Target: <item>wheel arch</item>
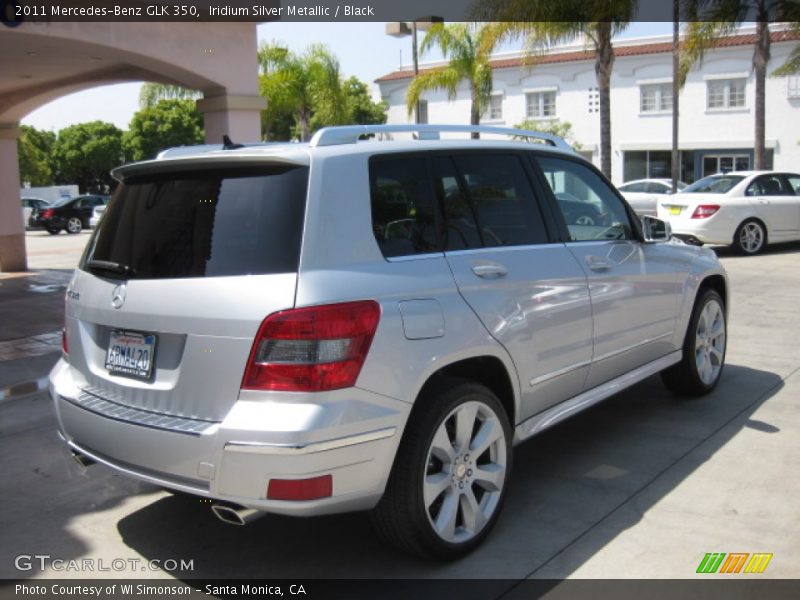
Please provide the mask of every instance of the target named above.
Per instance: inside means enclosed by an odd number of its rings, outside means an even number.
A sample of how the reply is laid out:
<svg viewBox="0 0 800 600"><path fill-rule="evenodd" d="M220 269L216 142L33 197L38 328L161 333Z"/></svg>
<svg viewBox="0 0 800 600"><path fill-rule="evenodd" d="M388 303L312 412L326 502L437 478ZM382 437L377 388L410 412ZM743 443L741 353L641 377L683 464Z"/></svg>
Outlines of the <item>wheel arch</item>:
<svg viewBox="0 0 800 600"><path fill-rule="evenodd" d="M518 395L513 384L512 375L499 357L491 355L482 355L454 361L441 367L430 375L420 389L413 406L409 419L413 416L415 412L424 409L418 400L429 390L448 378L455 378L473 381L482 384L490 390L497 396L506 412L511 424L515 425L518 412Z"/></svg>

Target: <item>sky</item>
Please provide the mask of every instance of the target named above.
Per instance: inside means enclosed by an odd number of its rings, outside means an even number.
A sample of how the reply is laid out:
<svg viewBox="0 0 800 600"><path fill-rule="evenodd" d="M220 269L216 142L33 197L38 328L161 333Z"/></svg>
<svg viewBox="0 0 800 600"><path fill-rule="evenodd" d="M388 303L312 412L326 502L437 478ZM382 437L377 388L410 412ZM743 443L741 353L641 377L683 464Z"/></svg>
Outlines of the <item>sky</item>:
<svg viewBox="0 0 800 600"><path fill-rule="evenodd" d="M412 62L410 37L396 38L385 35L385 23L378 22L358 23L327 22L295 23L270 22L258 25L258 40L269 42L274 40L287 45L295 52L302 52L312 43L324 43L339 60L342 74L346 78L353 75L370 84L379 77L395 70L402 64L408 65ZM131 117L138 109L138 98L141 81L98 87L62 97L41 107L23 119L21 123L45 130L57 131L72 124L96 120L111 122L121 129L127 129ZM620 38L639 37L671 33L672 23L633 23ZM433 53L420 58L421 62L442 57ZM373 86L374 93L377 98L377 86Z"/></svg>

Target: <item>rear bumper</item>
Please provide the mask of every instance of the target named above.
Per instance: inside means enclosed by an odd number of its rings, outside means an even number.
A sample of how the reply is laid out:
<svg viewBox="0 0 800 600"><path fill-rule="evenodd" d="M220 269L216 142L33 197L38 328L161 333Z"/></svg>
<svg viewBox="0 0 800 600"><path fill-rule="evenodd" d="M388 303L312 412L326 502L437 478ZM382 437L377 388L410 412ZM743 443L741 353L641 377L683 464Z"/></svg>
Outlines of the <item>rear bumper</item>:
<svg viewBox="0 0 800 600"><path fill-rule="evenodd" d="M733 242L734 230L730 228L734 226L726 219L717 219L716 215L706 219L696 219L694 222L685 220L674 221L670 221L673 235L682 239L692 239L697 240L705 244L712 244L729 245Z"/></svg>
<svg viewBox="0 0 800 600"><path fill-rule="evenodd" d="M97 408L79 401L82 392L76 384L68 364L61 359L50 374L50 391L56 410L61 434L71 449L123 474L158 485L273 513L304 516L369 509L376 504L383 492L410 408L408 404L355 388L322 394L285 394L283 403L254 393L243 393L223 421L187 432L170 429L169 419L159 419L156 425L148 425L132 411ZM332 497L306 501L278 501L265 499L270 479L304 479L328 474L334 479Z"/></svg>

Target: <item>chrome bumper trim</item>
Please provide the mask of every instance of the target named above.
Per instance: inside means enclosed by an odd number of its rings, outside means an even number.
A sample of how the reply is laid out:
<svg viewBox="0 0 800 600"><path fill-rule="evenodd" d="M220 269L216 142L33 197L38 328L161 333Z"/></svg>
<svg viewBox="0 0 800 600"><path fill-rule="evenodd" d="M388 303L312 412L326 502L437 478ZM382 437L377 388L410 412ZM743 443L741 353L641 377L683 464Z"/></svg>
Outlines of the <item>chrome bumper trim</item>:
<svg viewBox="0 0 800 600"><path fill-rule="evenodd" d="M306 444L277 444L241 441L230 441L225 444L224 450L229 452L255 454L299 455L317 453L375 441L391 437L396 433L396 426L361 434Z"/></svg>
<svg viewBox="0 0 800 600"><path fill-rule="evenodd" d="M219 424L214 422L162 414L131 407L111 401L82 389L76 398L59 395L60 399L78 407L110 419L173 432L192 435L200 435L211 427Z"/></svg>

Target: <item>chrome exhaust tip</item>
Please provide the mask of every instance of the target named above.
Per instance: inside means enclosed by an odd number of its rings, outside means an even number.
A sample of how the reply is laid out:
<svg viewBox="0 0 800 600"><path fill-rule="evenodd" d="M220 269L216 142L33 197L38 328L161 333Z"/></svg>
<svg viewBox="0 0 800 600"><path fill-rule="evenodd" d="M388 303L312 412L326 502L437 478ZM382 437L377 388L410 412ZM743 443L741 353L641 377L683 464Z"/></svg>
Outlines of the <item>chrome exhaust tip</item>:
<svg viewBox="0 0 800 600"><path fill-rule="evenodd" d="M222 522L238 526L243 526L265 515L265 512L255 509L232 504L213 504L211 509L215 516Z"/></svg>

